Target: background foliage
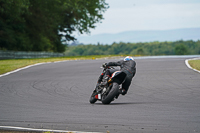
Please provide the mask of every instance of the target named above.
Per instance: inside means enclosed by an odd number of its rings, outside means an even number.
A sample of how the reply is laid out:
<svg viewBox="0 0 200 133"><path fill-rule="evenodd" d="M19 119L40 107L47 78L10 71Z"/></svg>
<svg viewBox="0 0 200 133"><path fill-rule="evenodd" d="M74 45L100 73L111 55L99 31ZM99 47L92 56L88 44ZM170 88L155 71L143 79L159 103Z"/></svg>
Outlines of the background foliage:
<svg viewBox="0 0 200 133"><path fill-rule="evenodd" d="M136 43L124 43L122 42L118 43L114 43L111 45L99 45L101 44L95 45L91 45L93 44L88 45L84 45L72 46L68 47L68 48L65 53L67 56L71 56L90 55L189 55L187 54L191 55L200 54L200 40L196 41L192 41L192 40L187 41L179 40L181 41L171 42L156 42Z"/></svg>
<svg viewBox="0 0 200 133"><path fill-rule="evenodd" d="M108 7L104 0L0 0L0 50L28 51L45 51L64 52L66 46L62 42L63 39L68 41L76 39L71 35L73 31L77 31L81 33L85 32L88 33L90 28L95 28L95 23L100 22L103 18L102 14Z"/></svg>

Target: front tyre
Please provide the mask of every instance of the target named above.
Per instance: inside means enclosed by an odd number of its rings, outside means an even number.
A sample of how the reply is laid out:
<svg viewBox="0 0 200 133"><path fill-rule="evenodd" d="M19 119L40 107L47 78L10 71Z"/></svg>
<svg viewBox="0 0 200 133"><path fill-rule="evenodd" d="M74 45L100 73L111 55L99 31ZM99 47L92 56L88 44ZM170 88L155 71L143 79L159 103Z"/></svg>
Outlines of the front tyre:
<svg viewBox="0 0 200 133"><path fill-rule="evenodd" d="M115 96L119 94L119 85L118 84L114 82L112 88L108 94L107 95L103 95L101 101L102 99L102 103L105 104L110 104L113 100Z"/></svg>
<svg viewBox="0 0 200 133"><path fill-rule="evenodd" d="M95 95L97 95L96 91L93 91L92 96L91 94L90 100L89 100L91 104L94 104L97 100L95 97Z"/></svg>

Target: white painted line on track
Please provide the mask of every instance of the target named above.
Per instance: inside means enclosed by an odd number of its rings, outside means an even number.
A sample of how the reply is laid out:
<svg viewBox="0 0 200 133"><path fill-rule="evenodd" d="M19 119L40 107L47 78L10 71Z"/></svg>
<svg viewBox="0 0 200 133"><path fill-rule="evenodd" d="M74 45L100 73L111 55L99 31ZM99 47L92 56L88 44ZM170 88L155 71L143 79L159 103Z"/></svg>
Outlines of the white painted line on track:
<svg viewBox="0 0 200 133"><path fill-rule="evenodd" d="M60 63L68 61L79 61L77 60L64 60L62 61L48 62L39 63L31 65L21 68L8 72L1 75L0 76L1 77L14 73L20 71L31 67L40 65L44 64L53 63Z"/></svg>
<svg viewBox="0 0 200 133"><path fill-rule="evenodd" d="M0 77L1 77L14 73L19 71L22 70L35 66L42 65L43 64L47 64L45 63L36 63L38 64L31 65L21 68L15 70L10 72L8 72L4 74L0 75ZM49 61L48 63L50 63Z"/></svg>
<svg viewBox="0 0 200 133"><path fill-rule="evenodd" d="M31 65L21 68L8 72L1 75L0 76L1 77L14 73L20 71L31 67L40 65L44 64L53 63L60 63L70 61L79 61L79 59L75 59L77 60L65 60L61 61L47 62L39 63Z"/></svg>
<svg viewBox="0 0 200 133"><path fill-rule="evenodd" d="M191 60L200 60L200 58L192 58L194 59L189 59L185 60L185 63L187 67L199 73L200 73L200 71L192 68L189 64L188 61Z"/></svg>
<svg viewBox="0 0 200 133"><path fill-rule="evenodd" d="M77 131L73 131L59 130L45 129L40 129L28 128L20 127L6 126L0 126L0 129L5 129L3 130L7 129L12 130L12 129L15 130L21 130L30 131L34 131L49 132L55 132L70 133L101 133L99 132L89 132Z"/></svg>
<svg viewBox="0 0 200 133"><path fill-rule="evenodd" d="M21 68L14 70L10 72L8 72L4 74L0 75L0 77L2 77L16 72L26 69L31 67L40 65L44 64L53 63L57 63L69 61L71 60L63 60L65 61L61 61L49 62L39 63L31 65Z"/></svg>

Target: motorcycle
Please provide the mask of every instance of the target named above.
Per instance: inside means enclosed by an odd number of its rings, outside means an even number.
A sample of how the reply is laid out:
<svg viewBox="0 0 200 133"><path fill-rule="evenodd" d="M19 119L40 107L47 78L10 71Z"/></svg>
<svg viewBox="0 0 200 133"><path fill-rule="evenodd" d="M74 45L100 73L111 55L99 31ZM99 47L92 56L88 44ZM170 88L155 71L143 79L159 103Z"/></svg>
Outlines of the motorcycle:
<svg viewBox="0 0 200 133"><path fill-rule="evenodd" d="M90 101L91 104L93 104L97 101L101 101L104 104L109 104L113 101L115 100L113 99L117 99L120 93L120 88L121 84L125 81L126 77L126 73L125 73L121 71L115 71L112 75L110 79L108 81L106 85L101 85L101 84L96 87L91 96L89 101ZM108 68L104 68L103 71L106 71L106 69L115 69L112 67Z"/></svg>

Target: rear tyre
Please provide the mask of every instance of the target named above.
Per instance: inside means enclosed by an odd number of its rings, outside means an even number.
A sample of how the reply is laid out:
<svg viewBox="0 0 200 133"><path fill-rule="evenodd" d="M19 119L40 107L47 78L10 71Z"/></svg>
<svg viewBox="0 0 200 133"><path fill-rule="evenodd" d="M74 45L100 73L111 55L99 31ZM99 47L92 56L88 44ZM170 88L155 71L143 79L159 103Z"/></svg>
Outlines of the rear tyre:
<svg viewBox="0 0 200 133"><path fill-rule="evenodd" d="M110 104L113 100L115 96L119 94L119 85L118 84L114 82L112 88L108 94L107 95L103 95L102 98L102 103L105 104Z"/></svg>
<svg viewBox="0 0 200 133"><path fill-rule="evenodd" d="M95 97L95 95L97 95L96 91L94 91L91 96L89 101L90 101L91 104L94 104L97 100Z"/></svg>

